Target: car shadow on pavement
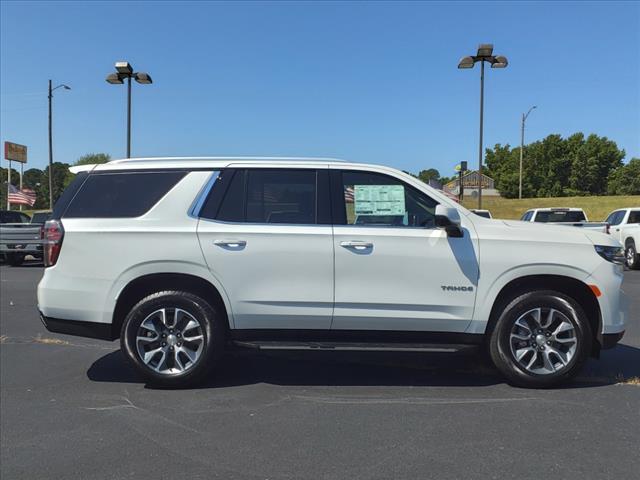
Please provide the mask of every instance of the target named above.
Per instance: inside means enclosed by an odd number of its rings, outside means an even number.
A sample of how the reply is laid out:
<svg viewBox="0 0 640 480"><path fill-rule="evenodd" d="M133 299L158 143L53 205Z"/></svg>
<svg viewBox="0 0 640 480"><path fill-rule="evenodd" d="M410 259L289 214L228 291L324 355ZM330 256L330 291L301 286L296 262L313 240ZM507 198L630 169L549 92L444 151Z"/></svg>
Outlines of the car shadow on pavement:
<svg viewBox="0 0 640 480"><path fill-rule="evenodd" d="M475 352L455 353L339 352L263 352L247 350L228 353L211 376L195 388L220 388L263 383L276 385L299 386L487 386L505 383L504 379L489 363L485 356ZM561 388L587 388L620 383L640 377L640 349L624 345L619 345L614 349L602 352L600 360L591 359L577 379ZM120 350L102 356L89 368L87 375L90 380L97 382L142 383L141 379L126 361Z"/></svg>

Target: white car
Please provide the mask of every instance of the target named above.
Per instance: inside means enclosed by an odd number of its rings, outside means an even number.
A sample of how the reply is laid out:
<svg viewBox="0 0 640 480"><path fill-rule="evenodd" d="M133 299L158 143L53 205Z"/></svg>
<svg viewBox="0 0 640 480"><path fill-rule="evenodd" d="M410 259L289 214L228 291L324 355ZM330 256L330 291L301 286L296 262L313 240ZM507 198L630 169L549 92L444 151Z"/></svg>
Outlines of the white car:
<svg viewBox="0 0 640 480"><path fill-rule="evenodd" d="M50 331L120 341L123 352L147 381L174 387L201 380L227 348L430 351L446 345L487 347L497 367L512 384L533 387L551 386L575 376L588 357L622 339L627 319L627 302L622 289L621 245L609 235L580 229L487 219L476 215L412 176L391 168L321 159L170 158L120 160L97 166L85 166L59 200L45 230L45 273L38 287L38 303L43 322Z"/></svg>
<svg viewBox="0 0 640 480"><path fill-rule="evenodd" d="M627 266L631 269L640 269L640 254L638 250L640 247L640 207L635 208L626 208L613 211L608 216L606 222L608 226L607 231L622 243L625 249L625 259Z"/></svg>

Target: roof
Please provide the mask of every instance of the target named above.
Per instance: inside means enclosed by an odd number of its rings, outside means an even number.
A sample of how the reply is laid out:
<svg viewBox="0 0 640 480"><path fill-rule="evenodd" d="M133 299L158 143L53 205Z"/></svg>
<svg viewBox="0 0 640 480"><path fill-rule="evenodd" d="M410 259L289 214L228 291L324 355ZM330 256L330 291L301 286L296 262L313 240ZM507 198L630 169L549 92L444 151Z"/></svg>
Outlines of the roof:
<svg viewBox="0 0 640 480"><path fill-rule="evenodd" d="M267 167L290 166L297 166L301 168L325 168L333 165L345 168L369 170L397 176L420 190L426 189L443 204L453 206L457 200L427 185L410 175L391 167L373 164L349 162L344 160L330 158L296 157L151 157L147 158L135 158L115 160L107 163L95 165L84 165L69 167L70 171L75 174L85 171L136 170L153 169L194 169L213 170L231 167L242 168L254 167L265 163Z"/></svg>

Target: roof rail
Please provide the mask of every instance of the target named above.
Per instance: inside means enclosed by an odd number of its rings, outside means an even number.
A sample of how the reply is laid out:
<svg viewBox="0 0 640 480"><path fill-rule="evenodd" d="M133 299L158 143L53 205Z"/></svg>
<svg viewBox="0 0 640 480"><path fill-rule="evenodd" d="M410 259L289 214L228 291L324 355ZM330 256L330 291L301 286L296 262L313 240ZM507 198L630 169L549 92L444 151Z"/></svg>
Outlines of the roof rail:
<svg viewBox="0 0 640 480"><path fill-rule="evenodd" d="M107 162L113 164L128 163L150 161L165 161L169 162L182 161L267 161L289 161L302 162L306 161L311 162L346 162L346 160L331 158L315 157L253 157L248 156L244 157L145 157L118 159Z"/></svg>

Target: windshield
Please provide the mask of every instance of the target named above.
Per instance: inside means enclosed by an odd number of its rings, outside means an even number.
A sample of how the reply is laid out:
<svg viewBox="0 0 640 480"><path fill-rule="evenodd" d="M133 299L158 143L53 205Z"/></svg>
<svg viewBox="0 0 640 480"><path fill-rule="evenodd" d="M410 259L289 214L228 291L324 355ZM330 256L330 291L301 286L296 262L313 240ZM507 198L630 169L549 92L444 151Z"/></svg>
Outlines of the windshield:
<svg viewBox="0 0 640 480"><path fill-rule="evenodd" d="M541 211L537 213L535 218L535 222L547 223L556 222L581 222L586 220L584 213L581 211Z"/></svg>
<svg viewBox="0 0 640 480"><path fill-rule="evenodd" d="M50 215L50 212L36 212L38 213L34 213L32 218L31 221L32 224L39 223L45 223L48 219Z"/></svg>

